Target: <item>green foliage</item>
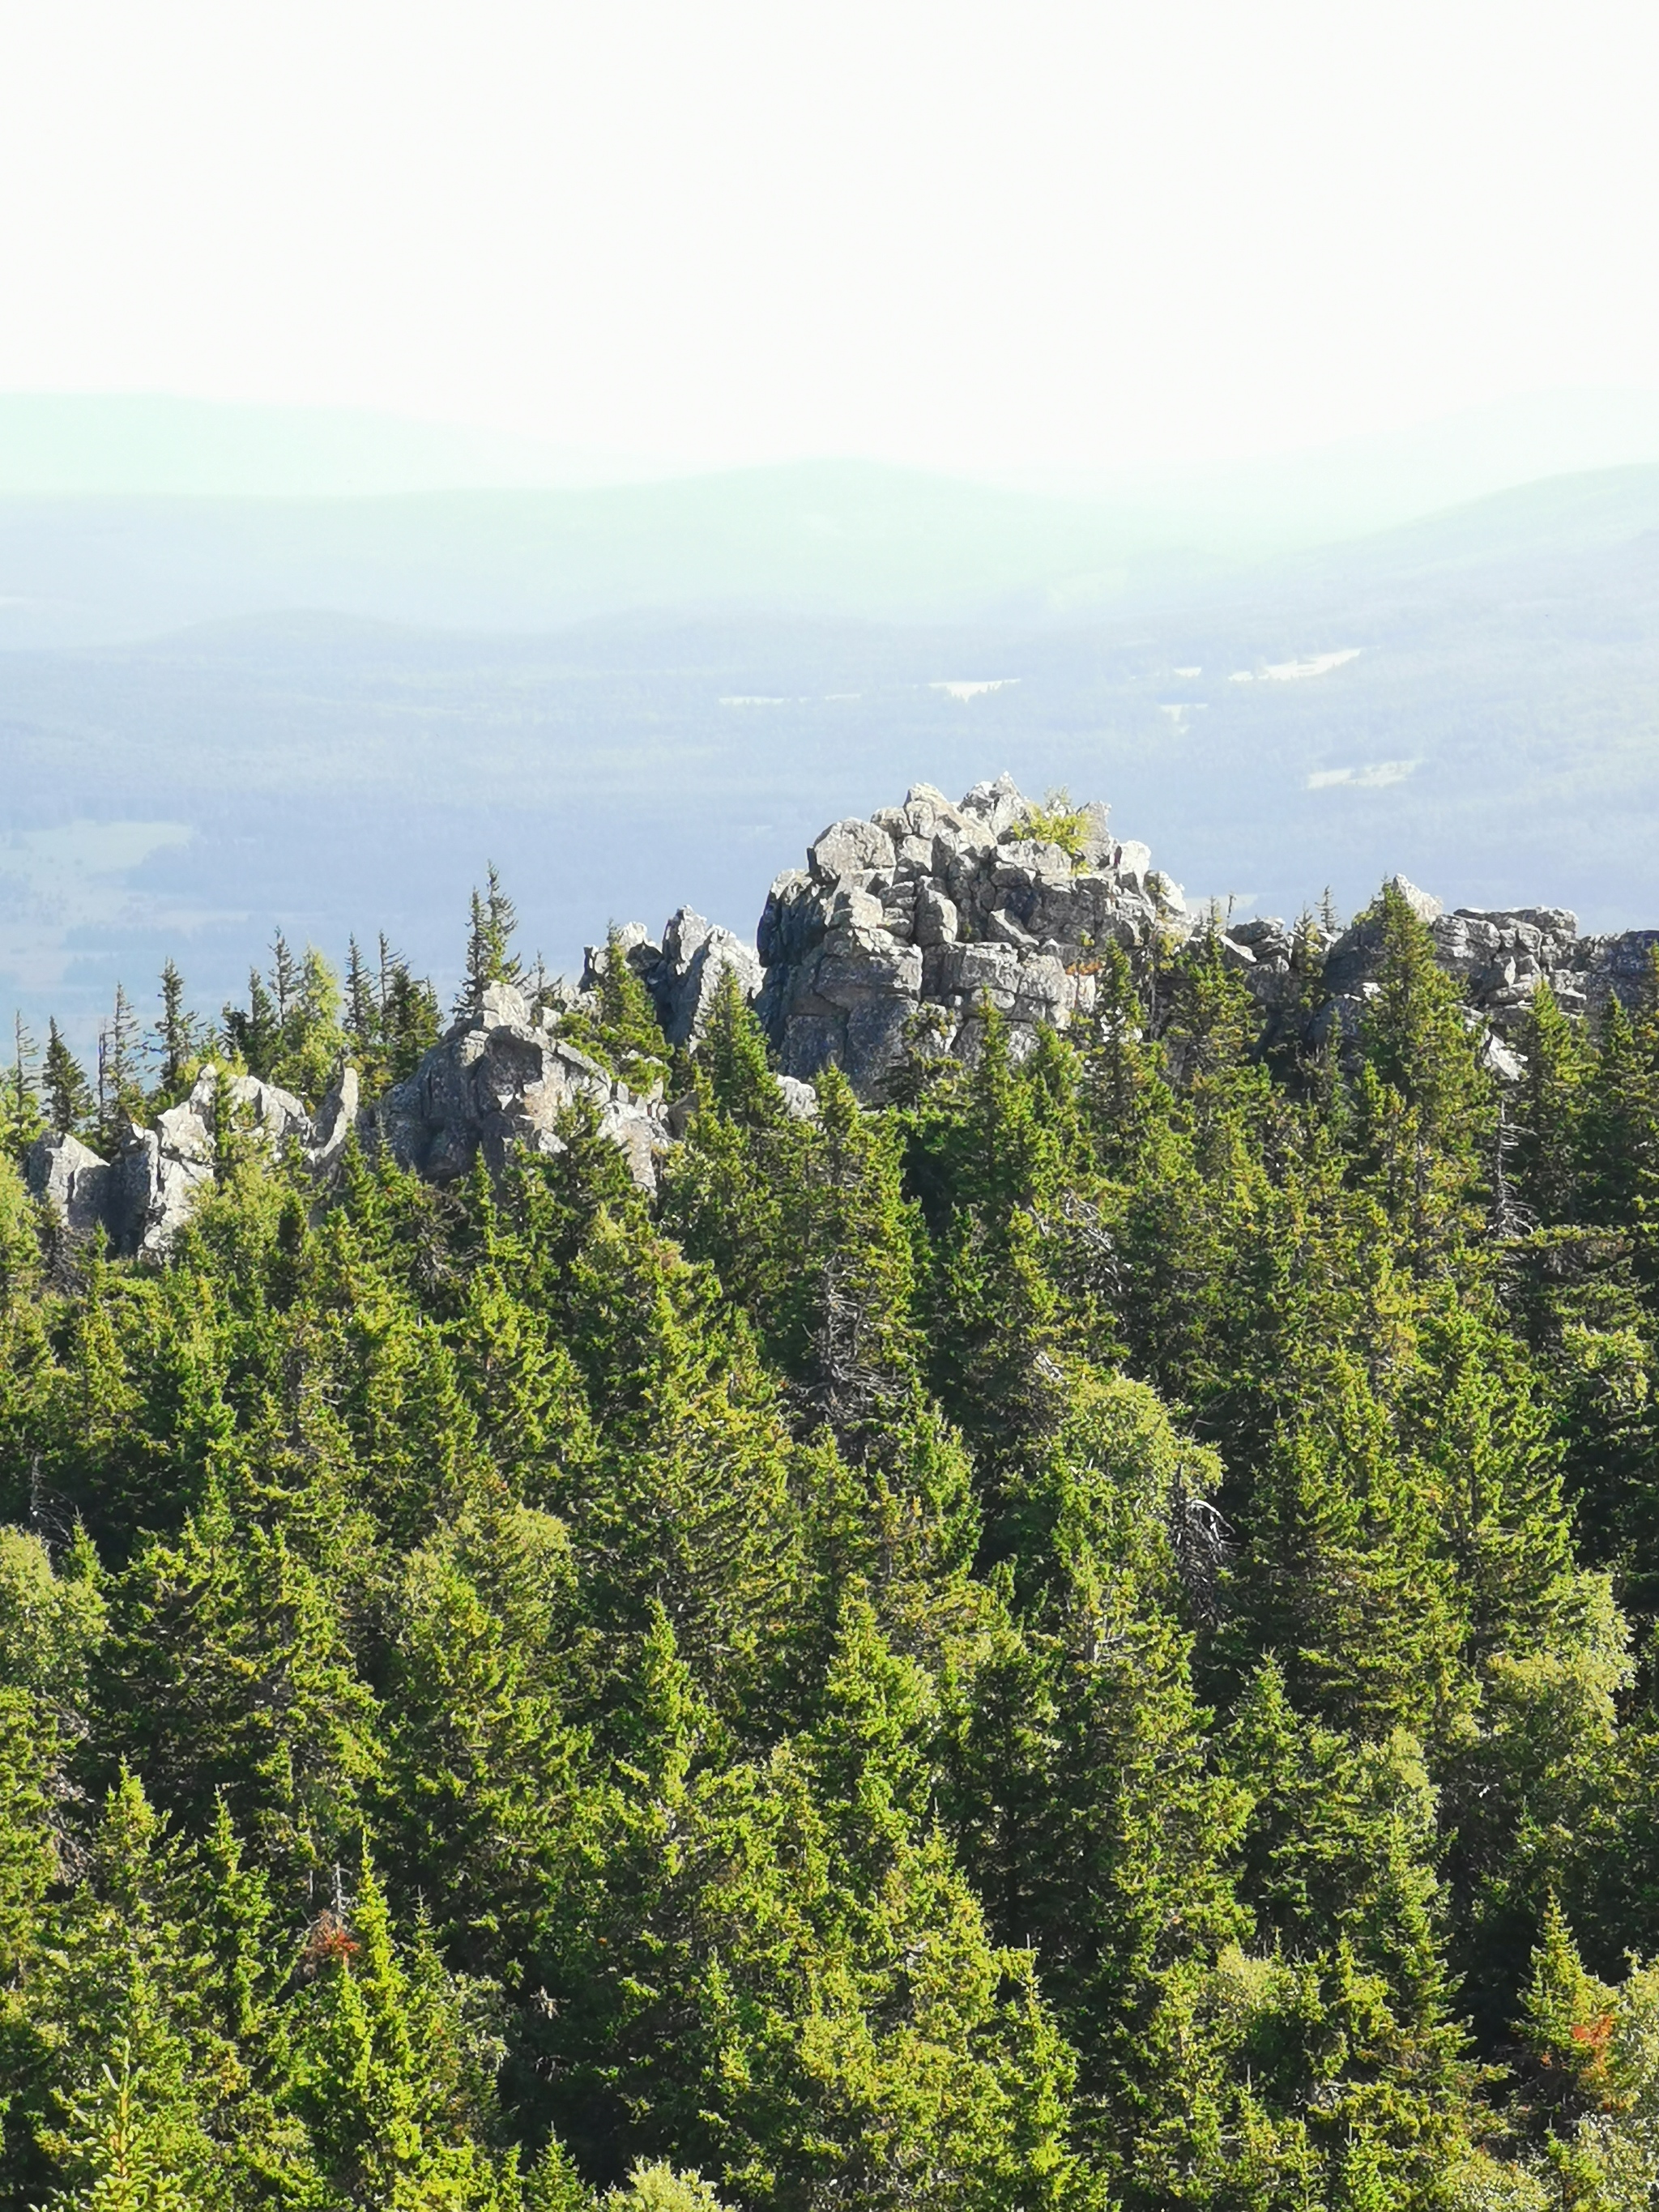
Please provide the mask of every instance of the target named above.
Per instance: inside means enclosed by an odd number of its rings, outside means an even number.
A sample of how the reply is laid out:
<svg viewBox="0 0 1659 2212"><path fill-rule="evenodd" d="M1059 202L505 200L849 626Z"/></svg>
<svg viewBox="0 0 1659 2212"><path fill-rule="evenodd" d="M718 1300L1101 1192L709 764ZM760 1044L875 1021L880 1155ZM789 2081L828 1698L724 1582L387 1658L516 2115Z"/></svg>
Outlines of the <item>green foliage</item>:
<svg viewBox="0 0 1659 2212"><path fill-rule="evenodd" d="M1063 787L1048 791L1041 806L1029 806L1022 826L1030 839L1058 844L1077 866L1083 860L1088 832L1088 816L1085 810L1073 806L1068 791Z"/></svg>
<svg viewBox="0 0 1659 2212"><path fill-rule="evenodd" d="M118 982L112 1014L100 1026L98 1038L96 1139L99 1149L108 1157L122 1148L130 1122L143 1118L146 1099L140 1075L140 1045L138 1020L123 988Z"/></svg>
<svg viewBox="0 0 1659 2212"><path fill-rule="evenodd" d="M198 1025L186 1006L184 979L171 957L165 963L161 979L161 1013L151 1030L152 1049L158 1064L158 1095L168 1103L174 1103L185 1093L186 1072L198 1045Z"/></svg>
<svg viewBox="0 0 1659 2212"><path fill-rule="evenodd" d="M619 930L614 923L610 928L593 1003L567 1012L561 1023L561 1034L637 1090L647 1091L668 1074L668 1049L647 991L624 951ZM728 1010L720 1029L729 1030L733 1017Z"/></svg>
<svg viewBox="0 0 1659 2212"><path fill-rule="evenodd" d="M987 1003L969 1017L969 1062L915 1055L886 1108L864 1108L836 1071L787 1103L755 1017L728 976L696 1049L672 1056L618 936L563 1036L631 1085L674 1081L685 1132L652 1200L585 1107L550 1152L438 1189L349 1145L331 1188L305 1186L216 1111L217 1173L164 1262L114 1262L43 1217L15 1165L44 1120L93 1133L91 1090L55 1028L42 1071L21 1032L4 1088L0 1255L0 2208L475 2208L489 2212L810 2212L816 2207L1392 2212L1648 2207L1659 2174L1659 990L1578 1023L1540 988L1525 1020L1525 1075L1498 1095L1411 907L1392 889L1367 915L1382 977L1358 1038L1306 1057L1261 1027L1220 942L1098 948L1090 1018L1031 1043ZM438 1034L437 1000L385 941L334 973L281 938L216 1041L165 971L147 1112L228 1061L315 1098L346 1055L371 1094L410 1073ZM511 905L494 875L475 900L463 1011L516 975ZM103 1056L106 1137L133 1106L126 1026ZM1288 988L1315 1010L1324 939L1307 924ZM1027 826L1079 850L1062 793Z"/></svg>
<svg viewBox="0 0 1659 2212"><path fill-rule="evenodd" d="M0 1155L20 1161L46 1127L41 1107L40 1071L36 1062L36 1042L25 1026L21 1013L15 1017L11 1060L0 1080Z"/></svg>
<svg viewBox="0 0 1659 2212"><path fill-rule="evenodd" d="M482 1009L484 991L495 984L517 985L522 976L522 963L514 951L512 941L517 927L516 908L504 890L493 861L488 866L486 888L481 892L475 888L471 896L469 927L464 963L464 982L453 1008L457 1014L477 1015Z"/></svg>
<svg viewBox="0 0 1659 2212"><path fill-rule="evenodd" d="M339 978L324 954L310 945L297 961L280 931L273 944L273 964L267 978L250 971L246 1007L226 1006L222 1015L225 1043L251 1074L290 1090L313 1108L325 1091L348 1045L348 1032L342 1022L343 1002Z"/></svg>
<svg viewBox="0 0 1659 2212"><path fill-rule="evenodd" d="M343 1011L344 1048L359 1072L362 1096L370 1101L386 1087L407 1078L439 1038L441 1023L437 996L430 982L416 977L381 933L374 966L368 964L354 937L349 947Z"/></svg>
<svg viewBox="0 0 1659 2212"><path fill-rule="evenodd" d="M94 1111L94 1100L84 1071L70 1049L54 1018L51 1021L41 1081L48 1126L54 1135L75 1134L87 1125Z"/></svg>

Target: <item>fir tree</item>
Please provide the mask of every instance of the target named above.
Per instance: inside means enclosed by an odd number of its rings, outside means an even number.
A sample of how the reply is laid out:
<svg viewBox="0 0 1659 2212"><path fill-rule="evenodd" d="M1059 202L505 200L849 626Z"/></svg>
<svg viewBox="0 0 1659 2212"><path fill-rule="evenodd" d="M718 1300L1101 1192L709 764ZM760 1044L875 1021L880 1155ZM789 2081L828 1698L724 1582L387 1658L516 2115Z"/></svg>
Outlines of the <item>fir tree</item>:
<svg viewBox="0 0 1659 2212"><path fill-rule="evenodd" d="M110 1154L120 1149L129 1122L144 1118L145 1101L139 1073L139 1041L137 1019L122 987L118 982L112 1015L99 1030L97 1068L97 1132L100 1148Z"/></svg>
<svg viewBox="0 0 1659 2212"><path fill-rule="evenodd" d="M0 1088L0 1145L15 1158L21 1158L46 1127L40 1109L40 1079L36 1060L36 1045L19 1012L15 1017L12 1060Z"/></svg>
<svg viewBox="0 0 1659 2212"><path fill-rule="evenodd" d="M1581 1121L1585 1077L1584 1057L1577 1031L1560 1010L1546 977L1530 1000L1522 1040L1525 1071L1516 1110L1519 1123L1514 1156L1516 1179L1522 1194L1540 1224L1551 1227L1573 1223L1577 1214Z"/></svg>
<svg viewBox="0 0 1659 2212"><path fill-rule="evenodd" d="M441 1023L436 994L429 981L414 978L406 969L399 969L394 976L391 996L387 1002L383 1024L386 1041L388 1077L400 1081L414 1072L424 1054L438 1042Z"/></svg>
<svg viewBox="0 0 1659 2212"><path fill-rule="evenodd" d="M272 940L269 981L276 1020L279 1032L284 1030L301 987L301 972L282 930L278 927Z"/></svg>
<svg viewBox="0 0 1659 2212"><path fill-rule="evenodd" d="M374 1052L380 1042L381 996L377 996L375 981L365 963L355 933L349 939L344 1002L344 1032L360 1064ZM388 948L381 939L381 969L383 976L387 964Z"/></svg>
<svg viewBox="0 0 1659 2212"><path fill-rule="evenodd" d="M1365 1077L1356 1098L1356 1136L1388 1205L1423 1264L1465 1228L1482 1175L1493 1109L1490 1081L1480 1068L1452 980L1436 964L1431 934L1395 884L1385 884L1373 921L1382 955L1376 994L1367 1007L1360 1031Z"/></svg>
<svg viewBox="0 0 1659 2212"><path fill-rule="evenodd" d="M94 1100L84 1072L72 1054L54 1018L50 1019L48 1041L42 1073L42 1088L46 1103L49 1126L55 1135L75 1134L88 1123L94 1111Z"/></svg>
<svg viewBox="0 0 1659 2212"><path fill-rule="evenodd" d="M471 897L469 929L464 967L464 983L454 1006L456 1014L476 1016L481 1012L484 991L495 984L517 985L522 975L521 963L511 948L517 924L515 907L501 886L494 862L488 866L485 890L474 890Z"/></svg>
<svg viewBox="0 0 1659 2212"><path fill-rule="evenodd" d="M159 1086L167 1098L173 1099L181 1092L186 1066L198 1048L197 1026L185 1005L184 980L171 957L165 963L161 979L161 1015L152 1029L152 1050L157 1060Z"/></svg>
<svg viewBox="0 0 1659 2212"><path fill-rule="evenodd" d="M231 1051L240 1058L249 1073L264 1080L271 1079L283 1045L281 1017L264 980L256 969L249 972L246 1009L226 1006L222 1012L226 1041Z"/></svg>
<svg viewBox="0 0 1659 2212"><path fill-rule="evenodd" d="M597 988L598 1006L566 1015L561 1025L562 1033L623 1078L643 1090L666 1073L667 1048L647 991L627 956L617 926L610 928ZM723 1035L730 1024L720 1024Z"/></svg>

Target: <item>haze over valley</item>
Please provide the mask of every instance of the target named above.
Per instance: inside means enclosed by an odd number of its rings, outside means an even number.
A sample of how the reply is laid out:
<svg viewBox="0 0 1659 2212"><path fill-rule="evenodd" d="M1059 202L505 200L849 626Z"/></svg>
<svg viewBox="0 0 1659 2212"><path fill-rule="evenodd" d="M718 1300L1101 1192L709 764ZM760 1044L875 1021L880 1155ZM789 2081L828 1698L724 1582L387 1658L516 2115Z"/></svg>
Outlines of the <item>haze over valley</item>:
<svg viewBox="0 0 1659 2212"><path fill-rule="evenodd" d="M207 1005L229 995L276 925L332 952L384 923L419 969L452 977L468 888L493 857L550 965L571 970L609 918L659 921L682 900L747 933L772 877L836 813L867 810L918 778L953 791L1007 768L1024 788L1103 798L1192 896L1291 915L1326 890L1349 911L1395 867L1462 904L1559 903L1609 929L1649 920L1659 716L1659 464L1640 463L1521 482L1400 524L1307 544L1329 515L1374 519L1383 468L1302 461L1297 509L1238 498L1237 471L1132 503L1024 491L868 465L819 463L627 486L423 490L286 501L210 489L268 447L247 425L206 492L91 496L45 489L0 500L0 742L7 765L0 862L0 965L33 1021L50 1007L87 1033L119 979L140 989L171 951ZM1555 453L1587 450L1583 405L1557 407ZM1425 433L1413 481L1445 482ZM176 439L157 481L179 482Z"/></svg>

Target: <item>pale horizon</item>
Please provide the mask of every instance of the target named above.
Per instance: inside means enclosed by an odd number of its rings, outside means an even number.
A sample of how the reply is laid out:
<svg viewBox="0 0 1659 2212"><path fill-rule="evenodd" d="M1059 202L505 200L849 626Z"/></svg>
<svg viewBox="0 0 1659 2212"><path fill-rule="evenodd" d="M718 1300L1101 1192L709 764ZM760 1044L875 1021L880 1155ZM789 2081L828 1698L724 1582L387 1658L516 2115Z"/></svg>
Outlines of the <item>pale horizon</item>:
<svg viewBox="0 0 1659 2212"><path fill-rule="evenodd" d="M971 477L1084 477L1231 463L1376 437L1562 389L1659 392L1659 304L1642 281L1658 197L1646 107L1659 25L1625 7L1234 10L1194 3L1130 19L1067 8L849 7L831 17L745 1L686 14L653 1L575 16L499 3L465 12L308 4L260 19L174 0L129 19L82 3L11 21L0 39L0 185L30 216L0 240L0 392L171 392L215 402L368 410L689 471L842 453Z"/></svg>

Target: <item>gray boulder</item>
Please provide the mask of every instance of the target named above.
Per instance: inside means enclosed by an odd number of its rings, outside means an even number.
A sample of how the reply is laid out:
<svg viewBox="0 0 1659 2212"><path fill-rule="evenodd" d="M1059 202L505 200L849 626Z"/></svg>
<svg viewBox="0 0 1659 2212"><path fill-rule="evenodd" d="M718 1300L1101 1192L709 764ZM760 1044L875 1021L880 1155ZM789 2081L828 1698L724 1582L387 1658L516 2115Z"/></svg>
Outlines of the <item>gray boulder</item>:
<svg viewBox="0 0 1659 2212"><path fill-rule="evenodd" d="M25 1183L33 1196L50 1206L60 1223L75 1237L90 1235L105 1219L109 1200L111 1170L109 1165L76 1137L42 1137L31 1146L25 1161Z"/></svg>
<svg viewBox="0 0 1659 2212"><path fill-rule="evenodd" d="M925 880L918 888L913 903L913 942L924 948L954 943L959 932L959 916L955 904L933 880Z"/></svg>
<svg viewBox="0 0 1659 2212"><path fill-rule="evenodd" d="M72 1235L84 1237L102 1226L113 1252L120 1256L164 1257L201 1190L214 1180L216 1146L214 1131L219 1072L210 1066L200 1074L188 1100L161 1113L150 1128L130 1125L117 1157L107 1164L76 1139L42 1139L31 1152L26 1170L30 1189L51 1204ZM346 1093L335 1101L331 1158L319 1160L311 1119L300 1099L276 1085L242 1074L228 1079L226 1097L237 1127L272 1153L295 1143L315 1169L330 1165L343 1145L345 1130L337 1127ZM355 1112L356 1076L349 1072L349 1111Z"/></svg>
<svg viewBox="0 0 1659 2212"><path fill-rule="evenodd" d="M808 863L814 881L826 885L872 871L893 868L897 857L890 833L875 823L851 818L830 824L808 848Z"/></svg>
<svg viewBox="0 0 1659 2212"><path fill-rule="evenodd" d="M653 969L647 982L670 1045L692 1044L704 1033L725 974L733 974L745 1000L752 1000L761 987L762 971L757 952L726 928L711 923L689 908L680 908L665 926L660 962Z"/></svg>
<svg viewBox="0 0 1659 2212"><path fill-rule="evenodd" d="M487 994L479 1015L459 1022L407 1079L386 1092L365 1121L368 1140L384 1146L398 1164L440 1183L459 1179L482 1157L493 1175L501 1173L514 1147L551 1154L562 1148L558 1124L580 1099L596 1109L601 1127L625 1152L632 1172L643 1187L654 1188L659 1161L671 1138L658 1098L641 1098L551 1028L514 1018L528 1012L521 997Z"/></svg>
<svg viewBox="0 0 1659 2212"><path fill-rule="evenodd" d="M197 1118L181 1107L161 1117L163 1121L186 1115L185 1121L174 1121L173 1134L165 1139L159 1129L131 1128L127 1142L112 1167L112 1200L107 1219L115 1249L128 1256L163 1257L190 1214L198 1194L215 1180L211 1142ZM198 1130L207 1141L198 1143Z"/></svg>
<svg viewBox="0 0 1659 2212"><path fill-rule="evenodd" d="M1431 924L1443 913L1443 904L1438 898L1420 890L1401 873L1396 872L1389 881L1390 885L1420 919Z"/></svg>
<svg viewBox="0 0 1659 2212"><path fill-rule="evenodd" d="M694 1045L705 1032L725 973L733 972L745 1000L752 1000L761 986L761 965L755 950L729 929L711 922L686 906L670 917L659 942L652 939L643 925L633 921L617 932L617 947L645 985L669 1046ZM587 947L581 990L590 1003L601 985L609 953L608 947Z"/></svg>
<svg viewBox="0 0 1659 2212"><path fill-rule="evenodd" d="M763 979L756 1006L787 1077L805 1081L832 1062L842 1067L862 1097L876 1098L922 1028L942 1048L970 1060L979 1048L978 1007L987 1000L1009 1018L1015 1053L1029 1050L1042 1024L1060 1024L1093 1006L1099 947L1112 940L1140 950L1191 929L1183 908L1149 884L1149 853L1112 838L1104 806L1085 807L1082 860L1030 832L1034 809L1008 775L975 786L954 805L933 786L912 786L902 806L880 810L870 823L837 822L812 844L806 866L775 880L757 934Z"/></svg>
<svg viewBox="0 0 1659 2212"><path fill-rule="evenodd" d="M313 1171L319 1176L330 1176L338 1163L358 1119L360 1085L358 1071L348 1063L341 1067L331 1087L323 1099L314 1120L311 1155Z"/></svg>

